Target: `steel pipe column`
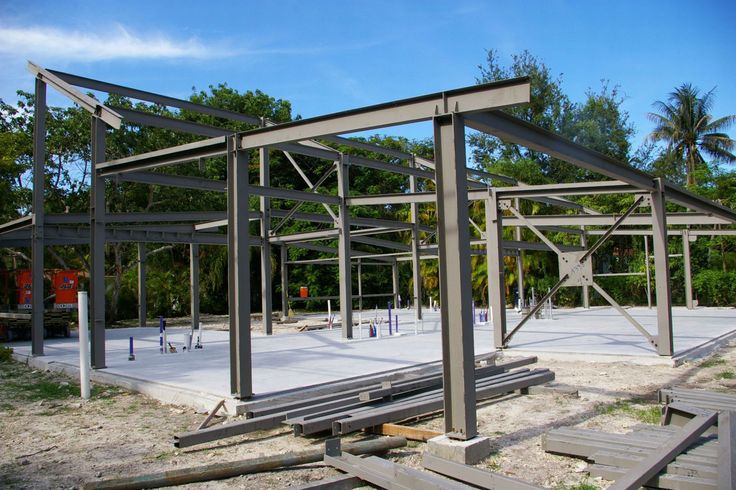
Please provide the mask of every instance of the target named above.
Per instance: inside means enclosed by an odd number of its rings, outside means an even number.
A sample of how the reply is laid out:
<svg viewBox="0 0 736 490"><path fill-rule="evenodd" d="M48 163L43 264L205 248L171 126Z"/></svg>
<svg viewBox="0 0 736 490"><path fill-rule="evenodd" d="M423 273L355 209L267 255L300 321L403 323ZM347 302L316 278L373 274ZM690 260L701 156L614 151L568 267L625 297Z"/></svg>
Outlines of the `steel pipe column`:
<svg viewBox="0 0 736 490"><path fill-rule="evenodd" d="M271 246L269 241L271 222L271 213L270 198L261 195L259 199L260 203L261 218L260 223L260 231L262 243L260 250L261 266L261 289L262 311L262 319L264 332L267 336L272 334L272 279L271 256ZM269 152L268 148L259 148L260 172L259 178L261 187L270 187L269 156Z"/></svg>
<svg viewBox="0 0 736 490"><path fill-rule="evenodd" d="M190 302L191 324L193 330L197 330L200 320L200 307L199 284L200 275L199 256L199 245L192 243L190 246Z"/></svg>
<svg viewBox="0 0 736 490"><path fill-rule="evenodd" d="M522 307L524 306L525 302L524 280L523 261L523 252L520 248L516 257L517 273L517 284L518 296ZM515 237L518 242L522 242L522 232L521 227L515 227ZM515 197L515 202L514 204L515 208L521 212L520 203L520 199Z"/></svg>
<svg viewBox="0 0 736 490"><path fill-rule="evenodd" d="M499 349L504 347L506 334L505 287L505 279L503 258L502 233L502 214L500 210L495 188L490 188L488 197L485 203L487 261L488 281L488 303L491 309L491 314L490 318L493 326L494 346Z"/></svg>
<svg viewBox="0 0 736 490"><path fill-rule="evenodd" d="M338 228L339 229L338 251L340 308L342 331L342 338L347 339L353 338L352 311L352 289L351 266L350 223L349 210L346 199L349 193L349 156L341 155L338 164L338 195L340 199Z"/></svg>
<svg viewBox="0 0 736 490"><path fill-rule="evenodd" d="M289 315L288 308L289 310L288 301L288 251L286 245L282 245L280 248L281 270L281 296L282 318L287 318Z"/></svg>
<svg viewBox="0 0 736 490"><path fill-rule="evenodd" d="M415 320L422 320L422 283L420 265L420 250L419 217L418 213L419 207L418 203L412 201L411 206L412 238L411 244L412 260L413 286L413 306L415 313ZM417 192L417 177L412 175L410 178L410 189L411 193ZM416 166L414 159L411 160L412 166Z"/></svg>
<svg viewBox="0 0 736 490"><path fill-rule="evenodd" d="M590 303L589 286L583 284L582 288L582 292L583 306L586 310L590 308ZM583 249L587 249L587 235L585 231L585 227L581 226L582 232L580 236L580 244Z"/></svg>
<svg viewBox="0 0 736 490"><path fill-rule="evenodd" d="M657 189L651 193L652 230L653 234L653 251L655 258L655 277L658 337L657 342L657 350L659 355L673 355L672 322L669 259L668 254L666 212L664 190L664 182L660 177L654 180Z"/></svg>
<svg viewBox="0 0 736 490"><path fill-rule="evenodd" d="M46 83L36 77L35 84L34 127L33 142L33 185L32 208L33 213L31 234L32 238L32 253L31 276L32 287L31 310L31 325L32 355L39 356L44 355L44 228L45 214L44 210L45 194L45 150L47 106L46 101Z"/></svg>
<svg viewBox="0 0 736 490"><path fill-rule="evenodd" d="M137 246L138 254L138 309L139 327L146 327L147 309L146 278L146 265L147 257L146 244L142 242L138 242Z"/></svg>
<svg viewBox="0 0 736 490"><path fill-rule="evenodd" d="M476 412L476 400L474 376L474 351L470 251L470 239L468 227L468 206L466 180L465 133L463 118L455 114L433 118L436 167L438 232L439 244L439 265L443 366L445 431L449 437L462 440L471 439L477 435Z"/></svg>
<svg viewBox="0 0 736 490"><path fill-rule="evenodd" d="M392 265L392 291L394 304L394 308L398 309L399 307L400 286L399 281L399 276L398 261L394 259Z"/></svg>
<svg viewBox="0 0 736 490"><path fill-rule="evenodd" d="M248 154L236 146L236 137L227 137L227 154L228 176L227 182L228 222L229 287L230 355L231 391L236 398L248 398L252 396L251 336L250 313L250 278L249 209Z"/></svg>
<svg viewBox="0 0 736 490"><path fill-rule="evenodd" d="M691 264L690 247L690 237L689 230L686 229L682 231L683 249L684 280L685 282L685 295L686 307L691 310L694 309L692 286Z"/></svg>
<svg viewBox="0 0 736 490"><path fill-rule="evenodd" d="M90 315L92 323L91 332L91 364L94 369L106 368L105 351L105 316L106 304L105 291L105 218L106 208L105 194L106 182L104 177L99 177L97 171L97 164L105 162L106 130L105 122L96 117L92 117L91 126L92 130L91 143L92 174L91 179L90 220L90 309Z"/></svg>

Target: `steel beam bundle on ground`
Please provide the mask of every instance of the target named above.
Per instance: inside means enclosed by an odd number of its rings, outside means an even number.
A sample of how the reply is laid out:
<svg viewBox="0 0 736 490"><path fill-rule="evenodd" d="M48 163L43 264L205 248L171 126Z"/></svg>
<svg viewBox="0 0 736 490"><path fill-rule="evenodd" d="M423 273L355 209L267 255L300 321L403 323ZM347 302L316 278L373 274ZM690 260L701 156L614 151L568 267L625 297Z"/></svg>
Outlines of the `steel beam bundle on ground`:
<svg viewBox="0 0 736 490"><path fill-rule="evenodd" d="M683 490L733 488L732 484L724 487L720 482L731 481L734 473L733 448L729 416L718 415L715 411L699 411L691 418L683 427L643 425L636 427L634 431L626 434L614 434L580 428L560 428L549 431L543 438L543 449L548 452L584 458L590 462L588 470L592 476L617 481L611 488L622 489L635 489L641 486ZM706 433L717 421L720 427L714 434ZM720 425L730 427L722 429Z"/></svg>
<svg viewBox="0 0 736 490"><path fill-rule="evenodd" d="M414 371L400 370L349 381L330 383L313 388L294 391L262 400L256 400L246 404L246 420L175 435L173 443L178 447L185 447L260 430L271 429L286 424L291 425L297 435L307 435L334 429L333 423L338 421L346 425L337 429L337 433L347 433L388 422L400 421L409 416L404 414L421 415L442 410L442 376L438 363L432 363ZM537 362L534 356L500 364L480 367L475 370L480 398L488 398L554 380L554 374L547 370L509 370Z"/></svg>

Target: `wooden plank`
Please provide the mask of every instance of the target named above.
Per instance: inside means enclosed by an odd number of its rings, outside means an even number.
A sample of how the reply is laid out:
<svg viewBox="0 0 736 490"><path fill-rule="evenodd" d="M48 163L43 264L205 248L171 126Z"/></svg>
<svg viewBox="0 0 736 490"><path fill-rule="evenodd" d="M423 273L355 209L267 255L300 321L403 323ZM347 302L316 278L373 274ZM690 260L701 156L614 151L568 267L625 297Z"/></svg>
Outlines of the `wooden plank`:
<svg viewBox="0 0 736 490"><path fill-rule="evenodd" d="M365 431L375 434L384 435L401 436L409 440L425 442L434 437L443 435L443 432L401 425L397 424L386 423L375 427L366 428Z"/></svg>
<svg viewBox="0 0 736 490"><path fill-rule="evenodd" d="M319 480L299 485L287 487L285 490L350 490L367 485L360 478L350 475L341 475L336 477Z"/></svg>
<svg viewBox="0 0 736 490"><path fill-rule="evenodd" d="M624 476L616 481L609 489L613 490L636 490L656 475L671 461L680 453L692 444L705 430L716 422L718 417L716 413L708 415L698 415L688 423L662 447L655 451L633 468Z"/></svg>

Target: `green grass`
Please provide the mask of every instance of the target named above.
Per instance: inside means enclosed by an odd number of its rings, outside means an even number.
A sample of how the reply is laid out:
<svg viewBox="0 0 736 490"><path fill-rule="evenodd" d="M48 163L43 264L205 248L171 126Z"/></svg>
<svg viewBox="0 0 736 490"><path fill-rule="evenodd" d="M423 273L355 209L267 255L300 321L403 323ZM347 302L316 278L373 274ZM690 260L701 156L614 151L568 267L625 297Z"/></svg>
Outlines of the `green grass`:
<svg viewBox="0 0 736 490"><path fill-rule="evenodd" d="M12 357L13 349L5 346L0 346L0 362L7 362L11 361Z"/></svg>
<svg viewBox="0 0 736 490"><path fill-rule="evenodd" d="M728 379L728 380L736 378L736 374L732 371L723 371L719 373L716 376L717 379Z"/></svg>
<svg viewBox="0 0 736 490"><path fill-rule="evenodd" d="M700 367L705 368L716 367L714 366L722 365L726 363L726 361L719 356L717 355L716 355L700 363Z"/></svg>
<svg viewBox="0 0 736 490"><path fill-rule="evenodd" d="M645 405L643 408L635 407L634 404L639 404L633 401L620 400L612 403L603 403L596 405L595 409L596 413L603 415L610 415L625 414L634 418L644 423L651 424L658 424L660 420L661 410L658 405Z"/></svg>

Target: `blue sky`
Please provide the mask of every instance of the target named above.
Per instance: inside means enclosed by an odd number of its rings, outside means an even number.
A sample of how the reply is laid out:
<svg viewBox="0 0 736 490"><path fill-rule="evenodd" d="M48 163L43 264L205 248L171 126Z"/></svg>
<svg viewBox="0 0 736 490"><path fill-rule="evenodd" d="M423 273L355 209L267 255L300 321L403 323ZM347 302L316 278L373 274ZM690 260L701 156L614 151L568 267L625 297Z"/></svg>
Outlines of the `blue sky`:
<svg viewBox="0 0 736 490"><path fill-rule="evenodd" d="M705 91L717 86L714 115L736 114L736 64L733 59L736 12L735 1L524 1L296 1L190 2L136 1L0 1L0 98L13 103L16 89L31 90L32 78L25 68L27 58L47 67L183 98L193 89L224 82L240 90L259 89L275 97L291 100L294 113L307 117L474 84L488 49L497 49L503 61L526 49L546 63L554 73L562 75L564 91L575 101L583 101L587 90L600 88L602 79L619 86L626 99L623 106L637 129L635 148L652 128L646 116L655 100L664 99L674 87L688 81ZM422 124L389 133L417 137L431 136L430 127ZM64 99L51 96L50 104L62 104Z"/></svg>

